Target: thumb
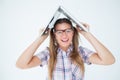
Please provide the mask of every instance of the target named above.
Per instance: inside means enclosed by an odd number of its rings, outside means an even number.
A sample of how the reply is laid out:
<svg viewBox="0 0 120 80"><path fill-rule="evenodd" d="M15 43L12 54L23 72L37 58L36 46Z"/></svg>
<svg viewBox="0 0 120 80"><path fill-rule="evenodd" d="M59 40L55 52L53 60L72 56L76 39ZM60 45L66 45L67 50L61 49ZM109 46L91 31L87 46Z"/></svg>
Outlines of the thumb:
<svg viewBox="0 0 120 80"><path fill-rule="evenodd" d="M40 28L39 30L39 34L41 34L44 30L44 28Z"/></svg>

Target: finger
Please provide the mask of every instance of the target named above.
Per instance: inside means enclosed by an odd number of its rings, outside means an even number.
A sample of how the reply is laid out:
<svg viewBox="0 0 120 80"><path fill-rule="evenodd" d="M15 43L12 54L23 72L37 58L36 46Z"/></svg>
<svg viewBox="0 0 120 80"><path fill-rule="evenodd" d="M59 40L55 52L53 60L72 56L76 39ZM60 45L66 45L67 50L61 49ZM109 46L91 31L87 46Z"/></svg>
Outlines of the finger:
<svg viewBox="0 0 120 80"><path fill-rule="evenodd" d="M79 33L82 29L77 25L76 24L76 28Z"/></svg>
<svg viewBox="0 0 120 80"><path fill-rule="evenodd" d="M90 25L86 23L81 22L81 23L84 27L88 29L89 32L90 29Z"/></svg>
<svg viewBox="0 0 120 80"><path fill-rule="evenodd" d="M82 25L86 27L89 27L90 25L86 23L81 22Z"/></svg>
<svg viewBox="0 0 120 80"><path fill-rule="evenodd" d="M40 28L39 31L40 35L44 30L45 28Z"/></svg>

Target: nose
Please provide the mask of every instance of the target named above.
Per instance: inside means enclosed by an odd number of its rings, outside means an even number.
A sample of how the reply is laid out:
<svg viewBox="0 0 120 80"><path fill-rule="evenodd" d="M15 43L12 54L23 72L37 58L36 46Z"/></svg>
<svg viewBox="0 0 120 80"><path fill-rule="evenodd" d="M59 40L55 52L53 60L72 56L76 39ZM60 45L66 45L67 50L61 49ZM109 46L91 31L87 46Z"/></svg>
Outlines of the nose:
<svg viewBox="0 0 120 80"><path fill-rule="evenodd" d="M63 32L62 35L62 37L66 38L67 37L67 33L65 32Z"/></svg>

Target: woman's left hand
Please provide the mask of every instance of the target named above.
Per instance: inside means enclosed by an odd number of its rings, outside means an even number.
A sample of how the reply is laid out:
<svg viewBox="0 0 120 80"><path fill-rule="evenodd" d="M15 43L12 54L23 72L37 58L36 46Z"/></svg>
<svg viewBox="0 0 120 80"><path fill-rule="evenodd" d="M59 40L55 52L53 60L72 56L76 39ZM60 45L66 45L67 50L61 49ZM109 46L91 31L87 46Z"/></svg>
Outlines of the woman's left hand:
<svg viewBox="0 0 120 80"><path fill-rule="evenodd" d="M95 53L97 54L92 54L94 55L90 56L88 60L90 60L88 61L95 64L108 65L113 64L115 61L115 59L111 52L97 39L95 39L97 38L93 36L89 31L89 25L86 23L82 23L84 27L88 29L88 32L81 30L79 26L76 26L76 28L80 34L82 34L91 44L94 48L96 52Z"/></svg>
<svg viewBox="0 0 120 80"><path fill-rule="evenodd" d="M77 24L76 26L76 30L77 28L78 32L82 34L86 32L87 31L84 31L81 29L80 28ZM85 27L89 32L90 28L89 24L81 22L84 27Z"/></svg>

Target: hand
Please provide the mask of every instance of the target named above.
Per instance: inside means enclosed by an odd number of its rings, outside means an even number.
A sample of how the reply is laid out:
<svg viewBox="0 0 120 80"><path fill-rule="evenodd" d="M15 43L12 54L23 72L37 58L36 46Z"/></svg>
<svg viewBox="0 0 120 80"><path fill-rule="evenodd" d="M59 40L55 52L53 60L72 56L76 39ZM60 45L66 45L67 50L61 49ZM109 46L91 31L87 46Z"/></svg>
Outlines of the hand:
<svg viewBox="0 0 120 80"><path fill-rule="evenodd" d="M50 33L50 29L48 28L47 32L44 34L43 35L43 31L46 29L40 28L39 32L39 36L44 40L48 37Z"/></svg>
<svg viewBox="0 0 120 80"><path fill-rule="evenodd" d="M79 26L77 24L76 26L76 30L77 28L78 32L82 34L86 32L86 31L81 30ZM89 31L89 27L90 28L89 24L81 22L84 27Z"/></svg>

